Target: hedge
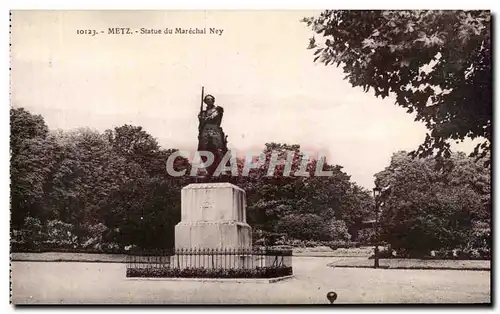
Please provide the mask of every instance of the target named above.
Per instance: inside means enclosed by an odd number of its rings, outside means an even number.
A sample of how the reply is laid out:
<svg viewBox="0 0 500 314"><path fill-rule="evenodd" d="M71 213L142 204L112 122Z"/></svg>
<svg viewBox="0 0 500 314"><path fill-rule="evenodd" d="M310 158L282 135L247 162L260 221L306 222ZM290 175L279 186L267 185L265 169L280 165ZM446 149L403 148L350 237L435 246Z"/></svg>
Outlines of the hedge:
<svg viewBox="0 0 500 314"><path fill-rule="evenodd" d="M163 268L127 268L126 276L129 277L156 278L271 278L287 276L293 274L292 267L259 267L254 269L234 268L230 269L216 268L175 268L165 267Z"/></svg>

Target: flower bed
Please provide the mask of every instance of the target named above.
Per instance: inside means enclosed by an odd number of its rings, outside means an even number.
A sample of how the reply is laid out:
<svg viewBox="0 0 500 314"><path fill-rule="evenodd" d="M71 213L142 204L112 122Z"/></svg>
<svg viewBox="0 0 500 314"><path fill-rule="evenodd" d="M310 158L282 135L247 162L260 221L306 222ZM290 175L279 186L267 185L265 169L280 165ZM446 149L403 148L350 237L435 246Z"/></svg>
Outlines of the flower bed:
<svg viewBox="0 0 500 314"><path fill-rule="evenodd" d="M151 268L128 268L126 274L127 277L158 278L273 278L287 276L293 274L292 267L258 267L253 269L237 268L223 269L225 268L206 268L202 267L196 268L172 268L168 267L158 268L153 267Z"/></svg>

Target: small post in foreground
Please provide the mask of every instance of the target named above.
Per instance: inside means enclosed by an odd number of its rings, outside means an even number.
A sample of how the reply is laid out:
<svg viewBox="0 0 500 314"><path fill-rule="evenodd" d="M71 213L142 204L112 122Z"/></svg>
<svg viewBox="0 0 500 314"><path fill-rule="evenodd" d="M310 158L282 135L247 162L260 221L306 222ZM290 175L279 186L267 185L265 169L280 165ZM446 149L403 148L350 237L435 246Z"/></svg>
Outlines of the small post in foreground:
<svg viewBox="0 0 500 314"><path fill-rule="evenodd" d="M333 304L337 298L337 296L336 292L332 291L331 291L329 292L328 292L326 296L327 298L330 302L330 304Z"/></svg>

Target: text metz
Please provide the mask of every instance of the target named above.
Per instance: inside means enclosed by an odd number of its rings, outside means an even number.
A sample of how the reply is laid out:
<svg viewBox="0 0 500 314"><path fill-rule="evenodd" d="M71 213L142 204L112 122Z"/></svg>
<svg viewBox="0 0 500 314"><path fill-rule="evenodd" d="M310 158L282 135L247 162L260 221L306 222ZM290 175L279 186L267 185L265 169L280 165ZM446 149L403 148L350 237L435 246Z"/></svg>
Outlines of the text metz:
<svg viewBox="0 0 500 314"><path fill-rule="evenodd" d="M125 34L133 34L132 30L129 28L120 28L116 27L114 28L108 28L108 34L124 35Z"/></svg>

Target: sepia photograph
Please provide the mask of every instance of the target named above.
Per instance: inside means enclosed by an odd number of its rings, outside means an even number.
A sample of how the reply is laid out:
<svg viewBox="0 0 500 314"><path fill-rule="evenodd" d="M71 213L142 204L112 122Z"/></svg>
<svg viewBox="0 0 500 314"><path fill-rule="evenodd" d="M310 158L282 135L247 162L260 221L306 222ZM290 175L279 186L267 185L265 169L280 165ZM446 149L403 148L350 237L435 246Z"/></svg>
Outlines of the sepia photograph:
<svg viewBox="0 0 500 314"><path fill-rule="evenodd" d="M10 10L10 302L14 305L76 304L221 305L300 305L447 304L492 305L492 135L493 129L492 12L488 10Z"/></svg>

